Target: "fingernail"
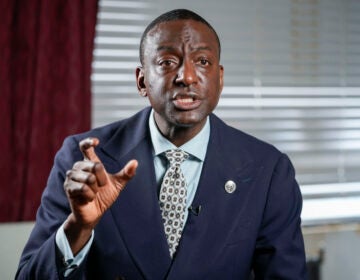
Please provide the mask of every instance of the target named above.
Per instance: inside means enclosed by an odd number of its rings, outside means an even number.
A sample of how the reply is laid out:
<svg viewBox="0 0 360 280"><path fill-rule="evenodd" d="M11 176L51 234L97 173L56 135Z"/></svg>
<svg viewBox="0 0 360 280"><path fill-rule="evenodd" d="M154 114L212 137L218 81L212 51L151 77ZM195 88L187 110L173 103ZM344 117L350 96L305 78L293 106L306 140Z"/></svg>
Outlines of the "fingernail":
<svg viewBox="0 0 360 280"><path fill-rule="evenodd" d="M89 138L86 139L86 143L89 145L93 145L93 139L89 137Z"/></svg>

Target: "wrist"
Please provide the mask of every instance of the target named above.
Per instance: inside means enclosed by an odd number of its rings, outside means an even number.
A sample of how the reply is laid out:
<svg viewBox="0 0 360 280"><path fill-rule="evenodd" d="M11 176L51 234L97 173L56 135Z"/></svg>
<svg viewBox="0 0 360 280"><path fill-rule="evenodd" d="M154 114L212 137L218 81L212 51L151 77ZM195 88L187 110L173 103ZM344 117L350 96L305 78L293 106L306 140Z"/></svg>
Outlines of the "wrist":
<svg viewBox="0 0 360 280"><path fill-rule="evenodd" d="M68 241L74 256L84 247L91 237L94 226L90 225L79 224L76 220L72 212L64 223L64 232Z"/></svg>

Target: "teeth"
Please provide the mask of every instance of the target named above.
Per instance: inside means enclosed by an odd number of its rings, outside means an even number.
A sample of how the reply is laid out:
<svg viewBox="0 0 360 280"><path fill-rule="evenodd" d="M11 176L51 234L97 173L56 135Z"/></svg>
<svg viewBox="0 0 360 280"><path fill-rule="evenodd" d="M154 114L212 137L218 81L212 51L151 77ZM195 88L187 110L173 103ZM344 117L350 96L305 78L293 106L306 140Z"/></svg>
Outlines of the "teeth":
<svg viewBox="0 0 360 280"><path fill-rule="evenodd" d="M183 103L189 103L194 101L194 99L190 97L186 97L188 98L178 98L177 100L181 101Z"/></svg>
<svg viewBox="0 0 360 280"><path fill-rule="evenodd" d="M184 103L188 103L193 102L193 99L191 98L185 98L180 100Z"/></svg>

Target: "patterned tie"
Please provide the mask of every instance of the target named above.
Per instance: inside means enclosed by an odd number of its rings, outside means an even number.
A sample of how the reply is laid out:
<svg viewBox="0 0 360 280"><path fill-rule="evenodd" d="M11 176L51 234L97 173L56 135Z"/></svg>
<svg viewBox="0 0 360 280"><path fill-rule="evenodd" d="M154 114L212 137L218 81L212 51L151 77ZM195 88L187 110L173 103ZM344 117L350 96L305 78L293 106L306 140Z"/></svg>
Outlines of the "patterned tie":
<svg viewBox="0 0 360 280"><path fill-rule="evenodd" d="M179 149L165 151L165 155L169 161L170 165L164 176L160 191L159 200L160 208L162 215L166 237L169 245L170 256L173 257L181 237L182 231L184 224L184 218L186 206L186 195L187 197L186 182L184 176L180 168L181 163L189 157L187 153Z"/></svg>

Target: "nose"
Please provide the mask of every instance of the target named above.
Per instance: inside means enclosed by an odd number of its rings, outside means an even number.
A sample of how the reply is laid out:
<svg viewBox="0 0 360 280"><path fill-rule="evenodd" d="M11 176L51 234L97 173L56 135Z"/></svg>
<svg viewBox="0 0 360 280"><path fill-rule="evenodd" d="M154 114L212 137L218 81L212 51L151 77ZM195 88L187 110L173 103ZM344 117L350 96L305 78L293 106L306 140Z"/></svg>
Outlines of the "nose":
<svg viewBox="0 0 360 280"><path fill-rule="evenodd" d="M197 82L197 76L195 66L191 61L185 60L184 60L180 68L179 68L175 82L178 84L181 84L185 86L188 86L192 84Z"/></svg>

